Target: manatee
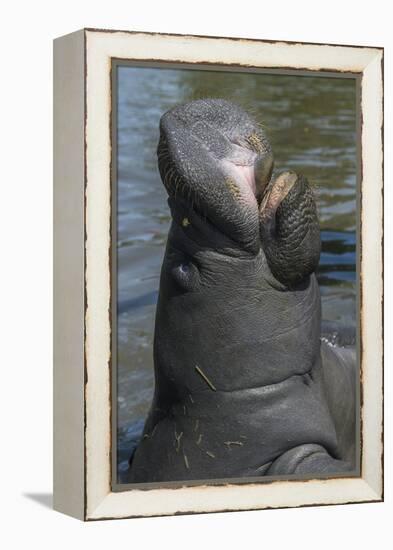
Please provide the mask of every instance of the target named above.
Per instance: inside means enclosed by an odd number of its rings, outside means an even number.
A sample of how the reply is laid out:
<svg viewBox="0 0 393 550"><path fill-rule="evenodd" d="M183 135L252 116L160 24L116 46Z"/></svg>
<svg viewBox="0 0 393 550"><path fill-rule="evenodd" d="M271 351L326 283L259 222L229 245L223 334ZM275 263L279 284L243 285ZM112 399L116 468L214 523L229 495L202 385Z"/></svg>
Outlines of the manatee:
<svg viewBox="0 0 393 550"><path fill-rule="evenodd" d="M154 337L155 392L141 441L130 460L129 481L133 483L269 476L351 474L356 466L355 453L356 417L355 413L356 375L354 350L335 347L321 341L321 302L315 273L320 257L320 229L313 190L304 176L289 170L273 175L273 152L263 129L241 107L222 99L203 99L174 107L161 117L158 151L159 172L167 192L172 218L161 274Z"/></svg>

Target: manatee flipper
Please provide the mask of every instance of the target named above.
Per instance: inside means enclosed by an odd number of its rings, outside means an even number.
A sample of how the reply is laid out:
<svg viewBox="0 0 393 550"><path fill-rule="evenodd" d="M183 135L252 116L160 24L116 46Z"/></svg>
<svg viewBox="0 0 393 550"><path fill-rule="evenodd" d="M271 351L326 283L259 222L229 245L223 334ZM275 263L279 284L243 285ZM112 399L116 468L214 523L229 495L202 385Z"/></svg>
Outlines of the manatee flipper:
<svg viewBox="0 0 393 550"><path fill-rule="evenodd" d="M356 394L355 389L356 383L356 354L353 348L340 348L321 342L321 351L325 395L336 430L338 458L334 458L321 444L304 444L293 448L280 455L262 475L272 476L277 475L335 474L355 471L356 463Z"/></svg>
<svg viewBox="0 0 393 550"><path fill-rule="evenodd" d="M332 419L335 425L337 437L338 446L341 458L352 464L352 468L355 468L356 460L356 428L357 424L356 405L356 387L359 387L358 372L356 358L356 350L350 347L346 348L329 345L322 341L321 344L321 355L323 368L325 392Z"/></svg>
<svg viewBox="0 0 393 550"><path fill-rule="evenodd" d="M328 474L341 473L352 470L352 465L348 462L336 459L331 456L324 447L314 444L306 444L291 449L283 454L274 461L264 475L270 476L283 475L287 475L324 474Z"/></svg>

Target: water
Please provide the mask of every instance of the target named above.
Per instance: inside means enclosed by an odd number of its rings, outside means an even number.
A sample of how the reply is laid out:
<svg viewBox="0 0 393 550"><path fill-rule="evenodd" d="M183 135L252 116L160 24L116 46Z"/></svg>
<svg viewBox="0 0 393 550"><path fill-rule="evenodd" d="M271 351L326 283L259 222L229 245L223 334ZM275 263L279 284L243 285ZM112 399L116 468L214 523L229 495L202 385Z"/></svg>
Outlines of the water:
<svg viewBox="0 0 393 550"><path fill-rule="evenodd" d="M355 327L356 301L356 92L354 79L268 75L185 70L120 67L118 77L118 452L119 472L125 468L130 446L138 437L150 404L153 388L152 338L160 269L170 220L165 191L159 176L156 158L159 119L164 112L176 104L201 97L225 97L242 105L262 124L272 144L277 170L291 169L304 174L315 187L322 232L322 252L318 275L322 299L323 320L343 323L347 327Z"/></svg>

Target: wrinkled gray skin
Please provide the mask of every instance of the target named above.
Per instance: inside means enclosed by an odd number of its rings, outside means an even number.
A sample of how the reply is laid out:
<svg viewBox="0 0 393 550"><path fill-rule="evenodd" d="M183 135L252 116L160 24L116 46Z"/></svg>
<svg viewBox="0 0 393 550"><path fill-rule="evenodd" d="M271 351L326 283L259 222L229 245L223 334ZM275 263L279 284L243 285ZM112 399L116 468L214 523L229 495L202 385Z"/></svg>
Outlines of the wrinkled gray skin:
<svg viewBox="0 0 393 550"><path fill-rule="evenodd" d="M306 179L291 172L285 172L272 180L273 158L270 146L261 128L240 108L224 100L210 99L196 101L171 109L161 119L158 153L160 173L168 194L173 219L162 269L156 319L154 350L155 372L155 394L142 439L130 463L129 482L147 482L271 475L339 473L354 469L355 405L354 352L329 346L320 342L320 295L314 272L318 264L320 249L319 227L314 198Z"/></svg>

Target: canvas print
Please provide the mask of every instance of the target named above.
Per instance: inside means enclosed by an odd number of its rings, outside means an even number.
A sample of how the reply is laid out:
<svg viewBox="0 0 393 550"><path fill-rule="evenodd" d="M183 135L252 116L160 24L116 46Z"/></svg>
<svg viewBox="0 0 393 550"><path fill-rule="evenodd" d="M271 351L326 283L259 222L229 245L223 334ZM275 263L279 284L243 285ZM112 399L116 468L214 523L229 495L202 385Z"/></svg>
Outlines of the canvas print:
<svg viewBox="0 0 393 550"><path fill-rule="evenodd" d="M119 488L142 483L188 482L357 475L359 460L359 381L357 343L357 266L358 99L356 79L342 75L302 74L297 75L123 65L116 66L114 136L116 243L113 270L116 281L115 309L116 317L113 404L116 431L113 443L115 482Z"/></svg>

